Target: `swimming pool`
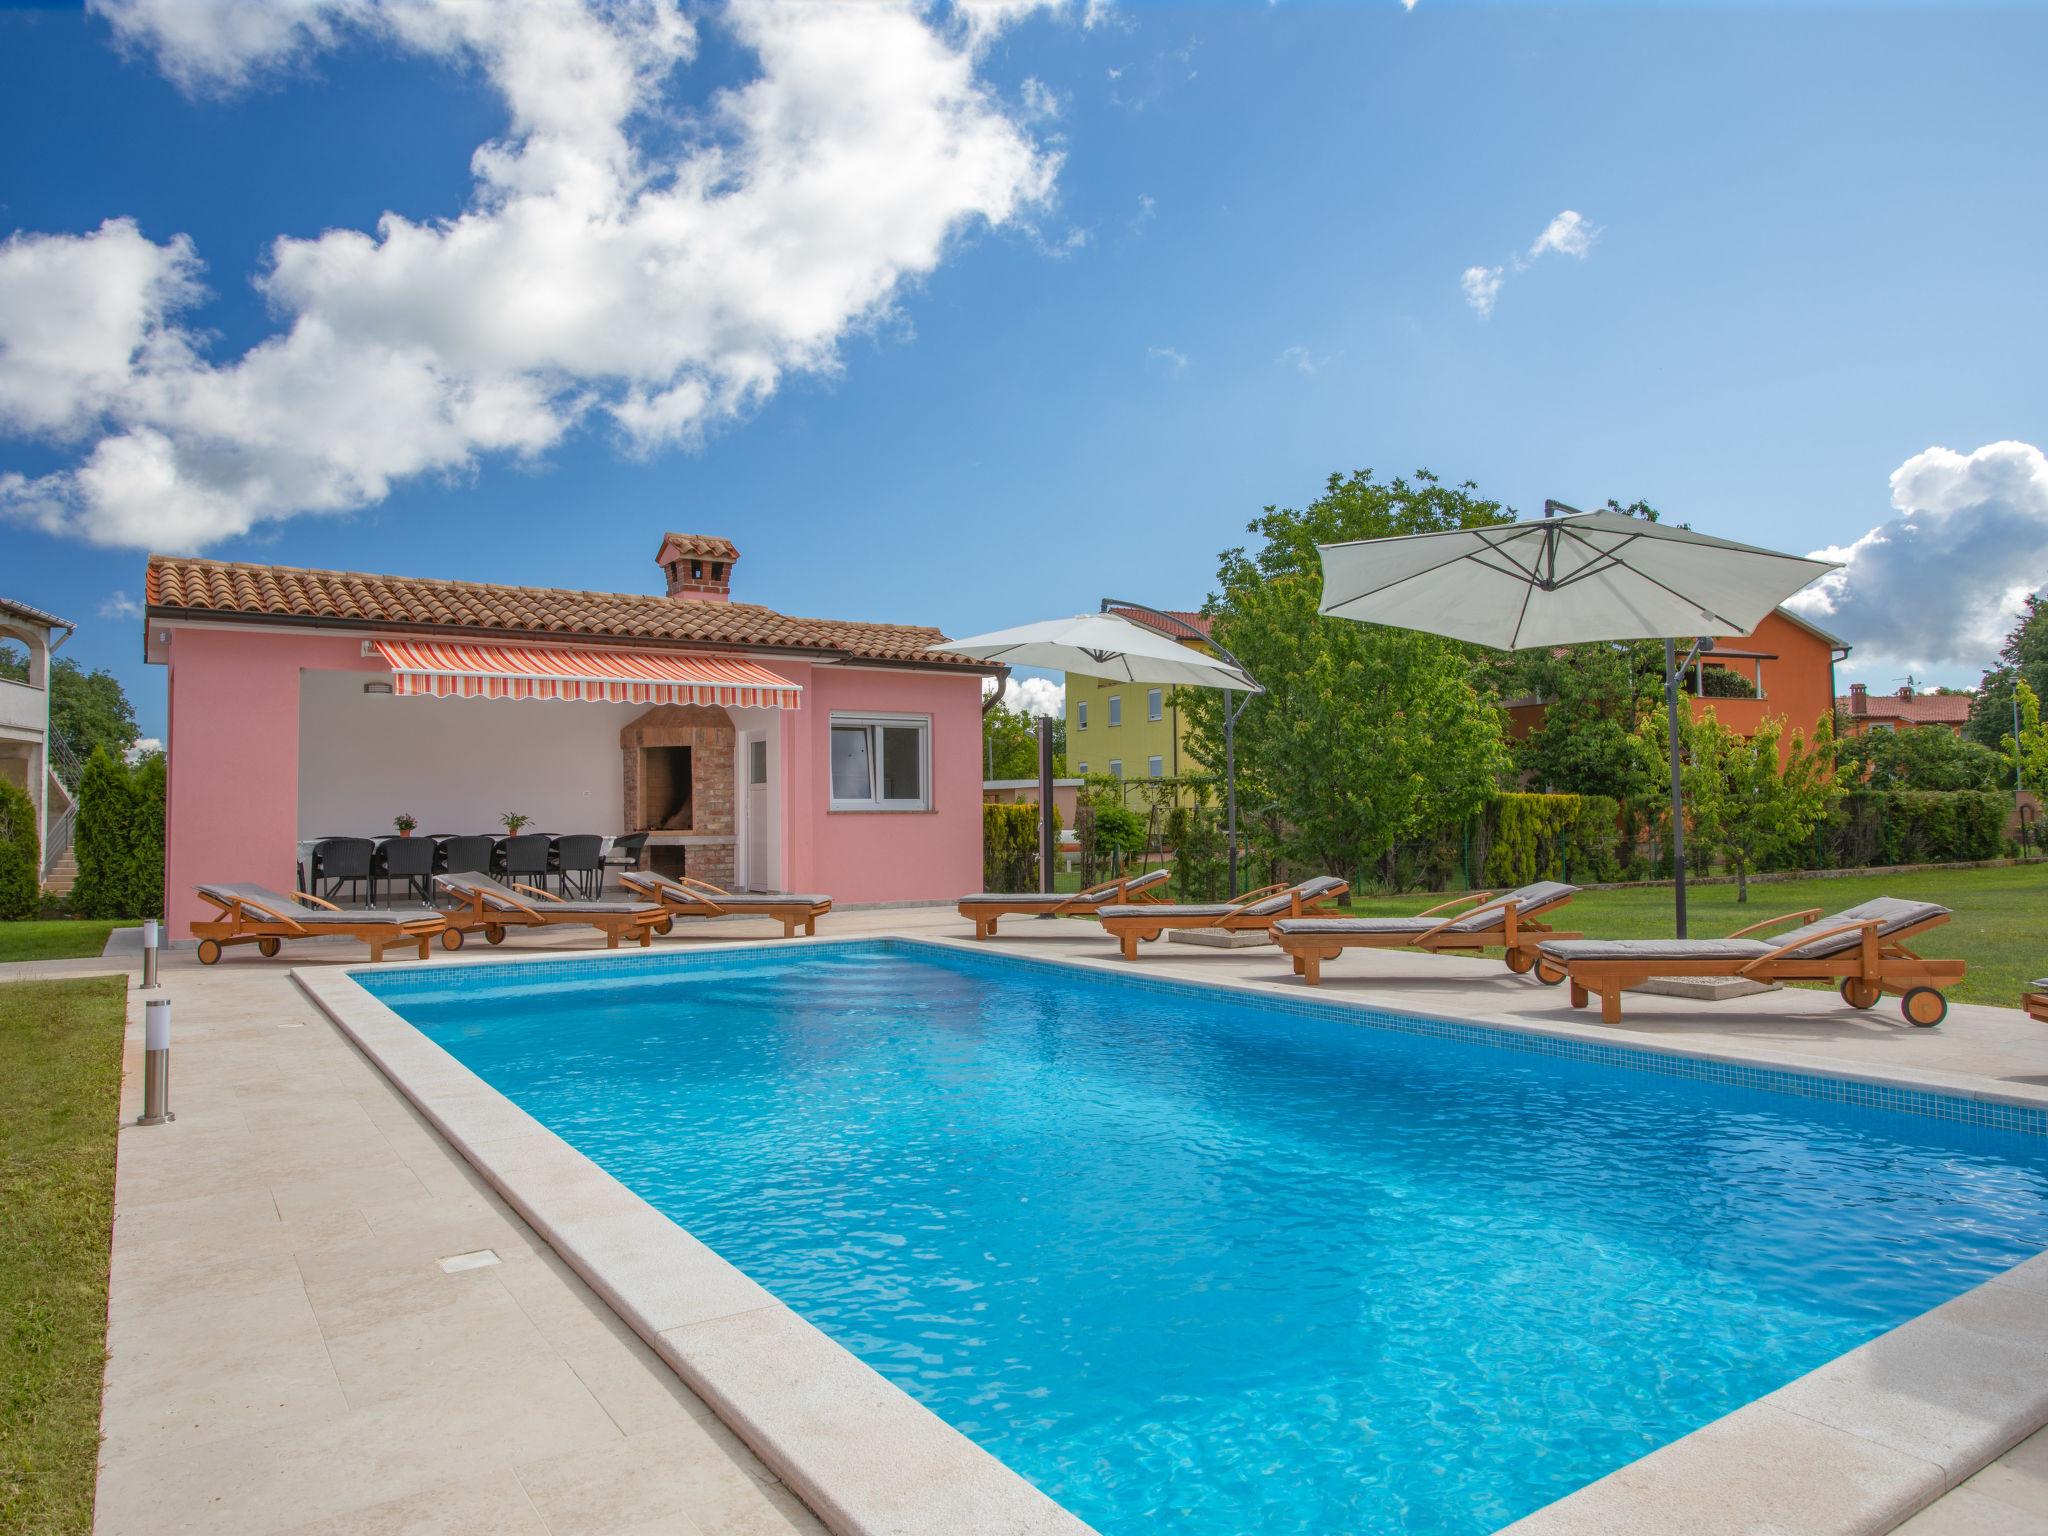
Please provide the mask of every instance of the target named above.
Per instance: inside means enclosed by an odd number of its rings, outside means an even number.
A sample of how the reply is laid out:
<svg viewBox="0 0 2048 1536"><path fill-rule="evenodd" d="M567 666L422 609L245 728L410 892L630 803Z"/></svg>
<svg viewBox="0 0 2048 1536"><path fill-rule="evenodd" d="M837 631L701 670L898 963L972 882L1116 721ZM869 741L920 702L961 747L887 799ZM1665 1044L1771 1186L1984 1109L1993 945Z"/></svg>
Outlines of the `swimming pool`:
<svg viewBox="0 0 2048 1536"><path fill-rule="evenodd" d="M870 943L357 973L356 980L481 1076L860 1357L1100 1529L1486 1532L1755 1397L2048 1245L2048 1138L1521 1049L1493 1050L1336 1005L1274 1001L914 944Z"/></svg>

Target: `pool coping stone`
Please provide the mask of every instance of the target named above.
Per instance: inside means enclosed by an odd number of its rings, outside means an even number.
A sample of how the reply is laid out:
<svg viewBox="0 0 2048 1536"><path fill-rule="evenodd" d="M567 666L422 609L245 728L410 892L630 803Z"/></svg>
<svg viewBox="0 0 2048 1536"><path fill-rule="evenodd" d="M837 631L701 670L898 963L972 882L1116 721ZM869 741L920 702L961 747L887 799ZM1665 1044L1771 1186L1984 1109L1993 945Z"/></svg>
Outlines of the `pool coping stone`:
<svg viewBox="0 0 2048 1536"><path fill-rule="evenodd" d="M1091 1528L802 1318L490 1086L355 981L354 968L293 969L293 981L668 1364L835 1533L1087 1533ZM2048 1253L2042 1253L1503 1528L1499 1536L1711 1536L1798 1530L1804 1536L1882 1536L2048 1423ZM1005 953L979 942L934 935L882 934L851 938L758 939L698 947L693 956L798 945L886 944L946 950L1011 964L1101 974L1171 992L1227 992L1379 1028L1418 1020L1469 1042L1561 1053L1553 1047L1596 1046L1601 1056L1661 1058L1999 1106L2038 1135L2048 1123L2048 1089L1922 1069L1892 1071L1729 1048L1615 1041L1595 1026L1494 1016L1450 1016L1404 1006L1396 1014L1353 996L1302 996L1300 989L1258 980L1146 976L1124 961ZM556 967L648 956L637 949L560 956L452 954L428 963L437 970L471 964ZM1467 1031L1526 1039L1482 1040Z"/></svg>

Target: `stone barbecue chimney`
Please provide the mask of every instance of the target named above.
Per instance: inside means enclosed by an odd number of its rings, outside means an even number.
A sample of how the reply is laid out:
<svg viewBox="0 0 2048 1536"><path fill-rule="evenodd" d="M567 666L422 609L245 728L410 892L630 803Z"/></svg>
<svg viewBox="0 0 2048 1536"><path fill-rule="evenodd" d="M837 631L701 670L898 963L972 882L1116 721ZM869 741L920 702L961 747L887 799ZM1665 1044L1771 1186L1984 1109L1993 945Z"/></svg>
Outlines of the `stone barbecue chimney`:
<svg viewBox="0 0 2048 1536"><path fill-rule="evenodd" d="M1849 687L1850 697L1849 712L1855 716L1865 716L1868 711L1867 685L1860 683L1851 683Z"/></svg>
<svg viewBox="0 0 2048 1536"><path fill-rule="evenodd" d="M666 577L666 596L681 601L730 601L731 571L740 554L734 545L722 537L665 532L656 558Z"/></svg>

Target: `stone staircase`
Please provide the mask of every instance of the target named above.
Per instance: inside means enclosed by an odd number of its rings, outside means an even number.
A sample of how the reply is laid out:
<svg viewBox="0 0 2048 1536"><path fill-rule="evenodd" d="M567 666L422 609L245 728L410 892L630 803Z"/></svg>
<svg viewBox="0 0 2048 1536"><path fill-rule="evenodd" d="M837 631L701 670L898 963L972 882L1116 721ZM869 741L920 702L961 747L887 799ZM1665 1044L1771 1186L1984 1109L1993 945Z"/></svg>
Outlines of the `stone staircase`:
<svg viewBox="0 0 2048 1536"><path fill-rule="evenodd" d="M52 863L41 888L46 894L63 896L68 895L76 881L78 871L74 851L68 848Z"/></svg>

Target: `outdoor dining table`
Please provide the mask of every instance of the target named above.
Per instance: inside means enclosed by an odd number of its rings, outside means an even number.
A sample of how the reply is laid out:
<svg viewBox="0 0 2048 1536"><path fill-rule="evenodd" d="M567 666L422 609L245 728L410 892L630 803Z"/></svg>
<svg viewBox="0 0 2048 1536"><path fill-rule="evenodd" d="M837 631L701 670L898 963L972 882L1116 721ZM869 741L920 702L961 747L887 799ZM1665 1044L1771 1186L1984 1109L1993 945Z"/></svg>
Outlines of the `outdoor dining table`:
<svg viewBox="0 0 2048 1536"><path fill-rule="evenodd" d="M296 842L296 889L303 892L310 890L307 881L310 873L314 848L330 837L365 835L361 834L329 834L325 837L300 839ZM617 839L615 835L601 835L600 862L608 855ZM368 836L373 843L395 835L391 832ZM502 845L506 838L504 834L492 834L494 845Z"/></svg>

